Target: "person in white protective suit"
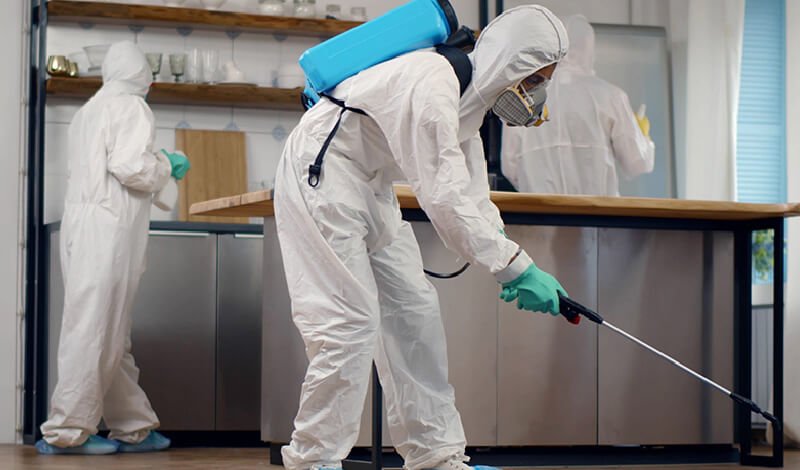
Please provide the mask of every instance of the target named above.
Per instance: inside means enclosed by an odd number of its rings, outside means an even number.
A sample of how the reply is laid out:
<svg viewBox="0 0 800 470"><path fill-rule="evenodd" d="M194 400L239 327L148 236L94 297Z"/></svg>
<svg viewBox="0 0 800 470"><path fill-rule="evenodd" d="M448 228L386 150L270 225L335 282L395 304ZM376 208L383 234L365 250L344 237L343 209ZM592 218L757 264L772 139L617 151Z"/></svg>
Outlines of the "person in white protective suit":
<svg viewBox="0 0 800 470"><path fill-rule="evenodd" d="M144 100L152 81L150 68L142 52L132 42L121 42L111 46L103 64L103 86L76 114L69 128L68 161L69 176L61 229L60 250L65 293L62 325L58 353L58 381L52 397L49 419L40 427L44 437L35 445L41 454L101 454L160 450L169 446L169 440L153 430L159 426L159 421L138 381L139 372L131 352L131 308L144 267L152 196L166 185L171 176L181 179L190 166L184 156L165 152L152 153L155 131L153 114ZM95 435L101 417L110 430L109 440Z"/></svg>
<svg viewBox="0 0 800 470"><path fill-rule="evenodd" d="M594 75L595 35L593 29L584 16L572 16L565 20L570 42L570 52L559 66L548 89L549 123L535 129L504 126L501 163L502 173L519 192L619 196L617 164L626 177L631 178L653 171L655 147L649 136L649 122L645 116L638 116L633 112L627 95L619 88Z"/></svg>
<svg viewBox="0 0 800 470"><path fill-rule="evenodd" d="M485 114L505 97L504 104L545 84L568 48L567 34L559 20L546 8L530 5L507 10L484 29L470 57L474 73L469 87L461 97L458 79L448 60L431 50L415 51L374 66L342 82L330 95L367 114L344 113L340 128L328 149L318 186L309 184L310 167L338 118L341 108L326 98L309 110L289 137L277 170L275 193L276 223L295 323L304 341L309 361L290 444L282 449L283 462L288 470L338 468L356 441L373 358L386 396L388 423L392 442L410 470L429 468L466 469L465 437L448 374L445 338L436 289L424 275L420 250L409 223L403 221L391 182L406 178L445 245L472 263L491 271L503 286L503 300L517 301L520 308L557 314L560 285L551 275L539 270L518 244L504 237L500 212L490 200L487 174L479 130ZM526 125L533 121L529 114L516 123Z"/></svg>

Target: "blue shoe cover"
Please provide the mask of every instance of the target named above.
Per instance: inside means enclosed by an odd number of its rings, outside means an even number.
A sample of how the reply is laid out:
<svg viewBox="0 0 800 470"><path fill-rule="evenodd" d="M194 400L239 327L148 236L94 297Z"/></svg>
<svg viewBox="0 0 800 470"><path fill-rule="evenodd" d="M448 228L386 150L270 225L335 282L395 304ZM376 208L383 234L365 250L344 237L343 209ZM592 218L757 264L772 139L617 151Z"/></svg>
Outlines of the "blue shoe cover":
<svg viewBox="0 0 800 470"><path fill-rule="evenodd" d="M79 446L63 448L51 445L42 439L36 442L35 447L39 454L48 455L104 455L113 454L118 451L119 446L115 441L106 439L96 435L91 435L83 444Z"/></svg>
<svg viewBox="0 0 800 470"><path fill-rule="evenodd" d="M137 444L131 444L123 442L119 442L119 453L137 453L156 452L165 450L170 447L171 443L170 439L155 431L151 431L143 441Z"/></svg>
<svg viewBox="0 0 800 470"><path fill-rule="evenodd" d="M472 467L476 470L501 470L497 467L481 465L476 465Z"/></svg>

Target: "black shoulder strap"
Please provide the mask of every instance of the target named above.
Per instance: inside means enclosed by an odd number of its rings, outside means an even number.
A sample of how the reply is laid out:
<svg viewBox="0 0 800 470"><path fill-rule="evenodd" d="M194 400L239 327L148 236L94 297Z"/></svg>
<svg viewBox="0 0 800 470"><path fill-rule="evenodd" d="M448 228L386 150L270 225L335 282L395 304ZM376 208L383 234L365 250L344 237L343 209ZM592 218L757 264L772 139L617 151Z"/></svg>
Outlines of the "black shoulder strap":
<svg viewBox="0 0 800 470"><path fill-rule="evenodd" d="M446 59L447 59L454 71L459 81L460 87L460 93L463 95L470 83L472 78L473 69L472 64L467 54L459 48L445 45L440 45L436 47L436 51Z"/></svg>
<svg viewBox="0 0 800 470"><path fill-rule="evenodd" d="M327 99L342 109L341 110L334 127L325 140L313 164L309 165L309 170L308 183L311 187L315 187L319 184L324 157L330 145L340 126L343 115L346 111L350 111L363 115L367 115L367 113L360 109L347 106L345 102L328 94L321 94L321 96ZM467 54L459 48L445 45L436 46L436 51L444 57L452 66L459 81L460 89L460 93L463 95L471 81L472 77L472 65Z"/></svg>
<svg viewBox="0 0 800 470"><path fill-rule="evenodd" d="M328 149L340 126L343 115L346 111L351 111L365 116L368 114L360 109L346 106L345 102L334 97L324 93L320 96L329 100L341 108L338 118L332 130L325 140L313 164L309 165L309 170L308 183L311 187L315 187L319 184L324 157Z"/></svg>

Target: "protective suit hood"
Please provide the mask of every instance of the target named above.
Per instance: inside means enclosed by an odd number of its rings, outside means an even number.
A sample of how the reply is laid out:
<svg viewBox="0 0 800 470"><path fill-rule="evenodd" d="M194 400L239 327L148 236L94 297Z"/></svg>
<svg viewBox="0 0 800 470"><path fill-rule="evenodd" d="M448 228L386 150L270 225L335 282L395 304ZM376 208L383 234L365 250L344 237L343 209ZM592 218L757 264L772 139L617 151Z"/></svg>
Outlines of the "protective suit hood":
<svg viewBox="0 0 800 470"><path fill-rule="evenodd" d="M561 65L562 68L576 69L585 74L590 75L594 75L595 49L595 33L593 28L584 15L575 15L566 18L565 24L570 44L570 50Z"/></svg>
<svg viewBox="0 0 800 470"><path fill-rule="evenodd" d="M473 65L473 76L471 84L461 99L459 140L463 142L478 132L485 114L494 104L497 98L504 89L520 81L538 70L561 60L566 55L569 45L567 32L560 20L546 8L536 5L524 5L506 11L491 22L482 32L470 57Z"/></svg>
<svg viewBox="0 0 800 470"><path fill-rule="evenodd" d="M101 90L104 94L130 94L145 97L152 82L152 72L144 54L133 42L124 41L113 44L110 48L103 63L102 72L104 85Z"/></svg>

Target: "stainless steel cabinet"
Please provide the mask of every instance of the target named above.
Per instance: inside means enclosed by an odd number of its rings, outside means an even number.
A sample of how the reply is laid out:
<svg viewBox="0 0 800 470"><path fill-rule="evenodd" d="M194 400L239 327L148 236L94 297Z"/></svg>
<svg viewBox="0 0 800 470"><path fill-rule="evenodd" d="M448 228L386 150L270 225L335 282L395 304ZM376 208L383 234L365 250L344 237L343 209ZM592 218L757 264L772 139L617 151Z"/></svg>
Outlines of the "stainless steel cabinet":
<svg viewBox="0 0 800 470"><path fill-rule="evenodd" d="M254 431L259 428L260 391L262 242L261 237L208 234L204 233L152 231L149 240L146 269L134 302L132 335L133 353L141 372L140 383L148 395L164 429L185 431L240 430ZM49 323L49 394L56 384L56 362L64 293L60 268L59 231L50 234Z"/></svg>
<svg viewBox="0 0 800 470"><path fill-rule="evenodd" d="M517 310L515 303L501 303L499 320L498 421L498 440L501 445L594 445L597 441L597 329L584 321L578 328L560 318ZM597 292L597 230L593 228L569 228L522 226L511 226L506 229L509 236L523 247L541 268L556 276L572 296L591 307L596 306Z"/></svg>
<svg viewBox="0 0 800 470"><path fill-rule="evenodd" d="M475 266L455 280L436 281L447 336L450 373L469 446L667 444L732 443L732 408L728 401L622 339L610 336L587 321L576 327L559 318L525 312L499 300L497 283L485 270ZM554 274L574 298L599 311L611 320L729 387L732 381L732 238L726 234L534 226L510 226L505 230L528 251L540 267ZM306 362L303 344L293 324L274 222L269 218L265 223L264 346L262 385L262 439L285 443L290 436ZM442 244L429 223L412 224L427 268L436 271L454 271L461 263ZM358 445L369 445L370 420L367 406Z"/></svg>
<svg viewBox="0 0 800 470"><path fill-rule="evenodd" d="M729 233L601 229L599 237L599 310L608 321L671 355L689 367L732 389L733 375L733 239ZM731 443L733 439L732 405L729 400L651 354L606 329L601 329L599 340L599 377L598 388L599 444L696 444Z"/></svg>
<svg viewBox="0 0 800 470"><path fill-rule="evenodd" d="M217 333L216 430L259 430L260 422L261 324L261 294L263 271L262 266L263 236L233 235L218 235Z"/></svg>
<svg viewBox="0 0 800 470"><path fill-rule="evenodd" d="M438 292L443 321L446 330L450 382L455 390L456 404L460 412L468 444L472 446L497 446L497 418L498 319L497 286L489 272L479 267L473 267L457 278L448 280L431 279ZM454 272L465 263L443 245L431 223L413 223L414 234L419 242L422 256L427 269L439 272Z"/></svg>
<svg viewBox="0 0 800 470"><path fill-rule="evenodd" d="M293 429L293 421L298 409L300 392L305 370L308 364L302 339L293 323L291 315L291 307L276 229L274 217L264 219L264 241L263 264L264 268L262 305L263 311L262 333L261 418L261 436L263 441L268 442L284 443L288 442Z"/></svg>
<svg viewBox="0 0 800 470"><path fill-rule="evenodd" d="M213 430L215 423L215 389L216 283L216 262L217 258L216 237L209 234L181 232L152 232L147 249L147 270L141 281L133 309L133 328L132 335L133 353L141 372L140 381L161 421L162 428L169 430Z"/></svg>

